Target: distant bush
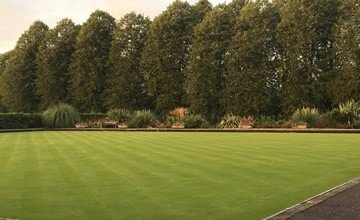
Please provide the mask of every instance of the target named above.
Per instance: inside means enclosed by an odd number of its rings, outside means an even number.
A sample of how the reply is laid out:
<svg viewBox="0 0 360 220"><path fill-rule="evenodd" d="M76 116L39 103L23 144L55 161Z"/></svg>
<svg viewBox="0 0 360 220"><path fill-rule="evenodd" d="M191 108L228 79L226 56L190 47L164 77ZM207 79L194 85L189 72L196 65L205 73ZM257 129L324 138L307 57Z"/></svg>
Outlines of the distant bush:
<svg viewBox="0 0 360 220"><path fill-rule="evenodd" d="M125 123L129 120L131 116L131 112L129 110L123 109L112 109L107 112L107 115L108 119L117 121L117 122L121 123Z"/></svg>
<svg viewBox="0 0 360 220"><path fill-rule="evenodd" d="M155 126L156 122L156 118L154 114L149 110L143 110L141 111L136 111L134 112L129 120L128 125L129 128L146 128L151 126Z"/></svg>
<svg viewBox="0 0 360 220"><path fill-rule="evenodd" d="M80 121L80 117L79 114L75 108L69 105L65 104L58 104L58 105L51 107L45 111L42 115L43 121L45 126L49 128L70 128L74 127L76 123Z"/></svg>
<svg viewBox="0 0 360 220"><path fill-rule="evenodd" d="M209 128L210 126L209 122L208 122L200 115L196 115L188 114L183 118L183 122L185 126L185 128Z"/></svg>
<svg viewBox="0 0 360 220"><path fill-rule="evenodd" d="M41 114L33 113L0 113L0 129L16 129L37 128L41 128L42 126L42 119Z"/></svg>
<svg viewBox="0 0 360 220"><path fill-rule="evenodd" d="M85 122L92 122L100 120L104 120L107 116L107 114L101 113L82 113L78 114L80 115L80 121Z"/></svg>
<svg viewBox="0 0 360 220"><path fill-rule="evenodd" d="M240 123L242 118L239 116L238 116L231 114L226 114L221 120L219 126L219 128L238 128L238 127Z"/></svg>
<svg viewBox="0 0 360 220"><path fill-rule="evenodd" d="M166 117L165 122L164 124L166 128L171 128L176 122L177 124L176 119L174 116L170 115Z"/></svg>
<svg viewBox="0 0 360 220"><path fill-rule="evenodd" d="M292 122L295 123L306 123L311 126L314 126L316 121L319 116L319 111L315 108L303 108L301 109L297 109L294 113L292 117Z"/></svg>
<svg viewBox="0 0 360 220"><path fill-rule="evenodd" d="M280 128L281 126L280 121L278 121L275 117L267 116L261 116L257 118L256 119L254 126L254 127L259 128Z"/></svg>

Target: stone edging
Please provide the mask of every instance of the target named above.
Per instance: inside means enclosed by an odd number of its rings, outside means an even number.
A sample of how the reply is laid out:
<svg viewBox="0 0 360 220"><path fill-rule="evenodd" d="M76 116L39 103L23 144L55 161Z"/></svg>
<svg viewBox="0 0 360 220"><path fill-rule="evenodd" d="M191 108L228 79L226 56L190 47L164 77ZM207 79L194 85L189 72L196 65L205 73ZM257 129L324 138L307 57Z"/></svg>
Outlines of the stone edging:
<svg viewBox="0 0 360 220"><path fill-rule="evenodd" d="M275 214L264 219L265 220L284 220L294 216L298 214L331 198L359 184L360 184L360 178L357 178L338 186L331 189L315 196L302 202L295 205L279 212Z"/></svg>
<svg viewBox="0 0 360 220"><path fill-rule="evenodd" d="M71 128L57 129L37 128L32 129L0 129L0 133L3 132L19 132L42 131L99 131L108 131L131 132L228 132L251 133L349 133L347 134L356 133L360 133L360 129L317 129L313 128L305 129L293 129L263 128L241 129L187 129L159 128L129 128L125 129L113 128Z"/></svg>
<svg viewBox="0 0 360 220"><path fill-rule="evenodd" d="M302 129L288 129L266 128L262 128L240 129L212 129L214 128L206 129L189 129L159 128L129 128L125 129L115 128L69 128L65 129L46 129L52 131L109 131L132 132L228 132L251 133L360 133L360 129Z"/></svg>

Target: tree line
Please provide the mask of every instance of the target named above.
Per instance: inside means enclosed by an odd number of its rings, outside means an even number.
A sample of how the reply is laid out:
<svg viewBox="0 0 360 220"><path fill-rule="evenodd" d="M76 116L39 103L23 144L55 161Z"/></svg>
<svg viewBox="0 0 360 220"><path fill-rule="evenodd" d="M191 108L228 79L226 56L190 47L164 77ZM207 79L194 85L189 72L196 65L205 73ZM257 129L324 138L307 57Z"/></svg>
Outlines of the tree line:
<svg viewBox="0 0 360 220"><path fill-rule="evenodd" d="M356 0L275 0L271 1L263 0L250 1L246 0L234 0L229 3L213 6L206 0L200 0L194 5L179 0L175 0L166 10L152 20L134 12L125 15L118 21L106 12L99 10L92 13L87 21L80 26L69 19L63 19L52 29L40 21L36 21L18 39L15 49L0 55L0 110L12 112L30 112L41 111L55 104L63 102L72 104L82 112L103 112L113 108L125 108L130 110L151 109L160 114L165 114L176 107L187 106L196 114L201 114L213 122L226 113L242 115L287 115L302 107L314 107L324 111L328 110L342 102L352 99L360 101L360 3Z"/></svg>

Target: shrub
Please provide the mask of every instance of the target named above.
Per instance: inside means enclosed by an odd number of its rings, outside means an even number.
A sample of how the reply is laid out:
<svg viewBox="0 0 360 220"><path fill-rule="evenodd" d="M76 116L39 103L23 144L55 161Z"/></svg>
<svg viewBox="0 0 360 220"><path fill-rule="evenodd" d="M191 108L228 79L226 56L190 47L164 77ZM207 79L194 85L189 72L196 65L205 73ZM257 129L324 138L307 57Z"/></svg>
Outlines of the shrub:
<svg viewBox="0 0 360 220"><path fill-rule="evenodd" d="M311 126L314 126L316 121L319 116L319 111L315 108L303 108L301 109L297 109L294 113L292 117L292 122L295 123L306 123Z"/></svg>
<svg viewBox="0 0 360 220"><path fill-rule="evenodd" d="M210 126L210 124L200 115L194 115L188 114L190 115L186 115L183 119L183 122L186 128L209 128Z"/></svg>
<svg viewBox="0 0 360 220"><path fill-rule="evenodd" d="M81 121L84 122L91 122L105 119L107 116L107 114L101 113L81 113L80 116Z"/></svg>
<svg viewBox="0 0 360 220"><path fill-rule="evenodd" d="M37 128L41 128L42 126L42 121L41 114L31 113L1 113L0 116L0 129L16 129Z"/></svg>
<svg viewBox="0 0 360 220"><path fill-rule="evenodd" d="M281 123L279 124L281 124L281 128L292 128L293 122L289 120L285 120Z"/></svg>
<svg viewBox="0 0 360 220"><path fill-rule="evenodd" d="M74 127L76 123L80 121L80 117L76 109L73 107L69 105L65 104L58 104L58 105L51 107L44 112L42 116L43 120L45 126L51 128L69 128Z"/></svg>
<svg viewBox="0 0 360 220"><path fill-rule="evenodd" d="M107 112L107 116L110 120L114 120L120 123L126 123L129 119L131 115L131 112L129 110L123 109L112 109Z"/></svg>
<svg viewBox="0 0 360 220"><path fill-rule="evenodd" d="M277 128L281 127L280 122L276 120L276 118L269 116L260 116L260 117L256 119L254 126L254 127L261 128Z"/></svg>
<svg viewBox="0 0 360 220"><path fill-rule="evenodd" d="M236 116L232 114L228 114L224 116L220 122L219 127L222 128L238 128L239 125L242 118L240 116Z"/></svg>
<svg viewBox="0 0 360 220"><path fill-rule="evenodd" d="M328 113L320 114L319 116L316 120L315 123L315 127L318 128L331 128L336 127L335 119L334 121L332 118L331 112L326 112Z"/></svg>
<svg viewBox="0 0 360 220"><path fill-rule="evenodd" d="M347 120L348 124L350 125L352 124L354 119L356 119L360 118L360 103L353 101L355 100L350 100L350 101L343 103L342 102L339 106L339 110L343 117L344 116Z"/></svg>
<svg viewBox="0 0 360 220"><path fill-rule="evenodd" d="M128 126L131 128L146 128L152 126L154 126L156 122L156 118L154 114L149 110L143 110L141 111L135 111L132 115L129 121Z"/></svg>
<svg viewBox="0 0 360 220"><path fill-rule="evenodd" d="M174 116L170 115L166 117L165 123L165 127L167 128L171 128L173 125L174 124L176 123L176 118Z"/></svg>

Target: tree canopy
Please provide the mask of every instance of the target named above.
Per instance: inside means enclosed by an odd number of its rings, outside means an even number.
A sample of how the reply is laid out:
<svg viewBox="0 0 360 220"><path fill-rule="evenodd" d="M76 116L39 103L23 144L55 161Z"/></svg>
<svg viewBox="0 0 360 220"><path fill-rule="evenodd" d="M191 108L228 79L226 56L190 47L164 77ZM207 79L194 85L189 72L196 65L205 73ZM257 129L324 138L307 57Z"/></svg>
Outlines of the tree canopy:
<svg viewBox="0 0 360 220"><path fill-rule="evenodd" d="M194 4L179 0L175 0L168 8L152 20L140 14L133 12L126 14L118 21L105 11L97 10L91 14L87 21L80 26L75 24L69 19L63 19L55 27L50 29L41 21L36 21L22 34L13 50L0 56L0 111L23 112L31 112L40 111L52 105L63 102L73 105L82 112L104 112L114 108L123 108L131 110L150 109L164 116L177 107L189 107L191 112L215 124L224 114L253 115L290 116L296 109L304 107L318 108L320 112L325 112L341 103L349 100L360 101L360 4L358 0L233 0L213 7L208 0L199 0Z"/></svg>
<svg viewBox="0 0 360 220"><path fill-rule="evenodd" d="M36 63L36 57L38 53L38 49L41 42L43 40L48 29L47 25L40 21L35 21L29 28L28 30L24 32L17 42L15 49L11 52L1 78L1 86L2 102L10 112L35 112L38 108L39 98L36 92L36 83L35 85L36 74L38 67Z"/></svg>
<svg viewBox="0 0 360 220"><path fill-rule="evenodd" d="M56 104L69 101L68 92L68 86L70 78L70 64L72 61L72 56L75 50L75 46L76 38L79 32L80 27L76 25L69 19L63 19L52 29L47 32L44 39L40 45L37 57L37 64L38 68L36 76L36 89L37 93L40 97L40 108L45 109Z"/></svg>
<svg viewBox="0 0 360 220"><path fill-rule="evenodd" d="M190 48L193 36L193 29L198 20L194 8L189 3L176 0L163 13L156 17L150 27L148 37L142 57L142 70L144 75L148 93L154 99L155 108L158 112L165 113L176 107L185 105L184 94L185 71L187 66Z"/></svg>
<svg viewBox="0 0 360 220"><path fill-rule="evenodd" d="M106 79L110 69L109 62L109 54L116 24L114 18L106 12L98 10L91 14L89 19L83 24L78 35L75 46L75 51L70 73L71 77L70 84L71 84L70 91L71 102L81 111L85 112L98 111L104 111L104 91L106 87Z"/></svg>
<svg viewBox="0 0 360 220"><path fill-rule="evenodd" d="M151 23L149 19L139 14L133 12L125 15L118 23L115 32L110 54L111 71L107 78L106 101L107 101L106 106L109 108L125 108L133 110L140 109L148 107L148 98L143 84L144 80L140 70L140 63L141 57L147 36L149 27Z"/></svg>
<svg viewBox="0 0 360 220"><path fill-rule="evenodd" d="M276 27L280 20L280 15L277 9L267 0L257 0L246 5L237 21L235 30L230 46L227 59L228 76L226 78L226 108L227 112L243 115L272 115L278 113L277 91L279 87L277 68L278 68L278 45L276 37Z"/></svg>

